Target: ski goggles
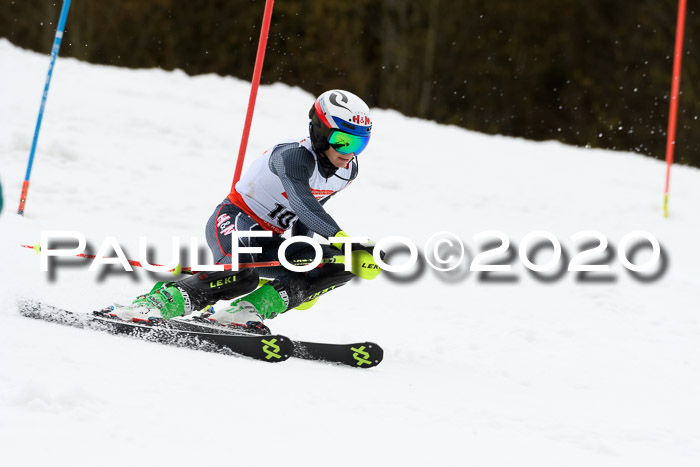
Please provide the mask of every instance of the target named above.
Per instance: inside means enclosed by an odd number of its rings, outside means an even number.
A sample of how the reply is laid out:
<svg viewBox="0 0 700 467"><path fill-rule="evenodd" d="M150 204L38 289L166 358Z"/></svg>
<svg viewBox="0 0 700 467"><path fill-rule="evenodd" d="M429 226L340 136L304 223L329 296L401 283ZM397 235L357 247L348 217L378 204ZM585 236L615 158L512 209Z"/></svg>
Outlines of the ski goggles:
<svg viewBox="0 0 700 467"><path fill-rule="evenodd" d="M363 151L369 142L370 136L362 136L354 135L337 130L334 130L328 138L328 141L331 147L341 154L346 155L352 153L357 155Z"/></svg>

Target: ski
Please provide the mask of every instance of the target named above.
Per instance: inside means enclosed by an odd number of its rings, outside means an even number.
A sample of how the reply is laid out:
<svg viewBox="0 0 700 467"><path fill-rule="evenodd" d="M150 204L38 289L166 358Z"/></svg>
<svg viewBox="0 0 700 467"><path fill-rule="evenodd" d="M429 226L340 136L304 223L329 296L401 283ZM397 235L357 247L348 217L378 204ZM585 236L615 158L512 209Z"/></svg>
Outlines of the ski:
<svg viewBox="0 0 700 467"><path fill-rule="evenodd" d="M363 342L348 344L333 344L293 340L294 346L292 357L301 359L327 362L346 365L359 368L370 368L378 365L383 359L383 350L378 344L371 342ZM219 333L233 335L251 335L244 331L236 330L213 323L201 318L196 317L192 319L176 318L167 321L168 325L176 329L204 332Z"/></svg>
<svg viewBox="0 0 700 467"><path fill-rule="evenodd" d="M232 353L271 363L284 361L294 354L294 342L285 336L277 335L234 334L180 329L164 324L144 324L122 321L106 317L73 312L32 300L21 300L18 304L19 313L24 316L74 327L104 331L114 334L124 334L153 342L219 353Z"/></svg>
<svg viewBox="0 0 700 467"><path fill-rule="evenodd" d="M76 327L108 332L114 334L125 334L149 341L207 351L222 353L229 352L268 362L280 362L292 357L307 360L320 361L351 366L358 368L370 368L378 365L383 359L383 349L374 342L362 342L347 344L334 344L293 340L278 334L264 335L232 329L209 322L203 319L190 319L176 318L156 324L144 324L123 321L99 315L76 313L34 300L23 300L18 303L18 309L23 316Z"/></svg>
<svg viewBox="0 0 700 467"><path fill-rule="evenodd" d="M294 341L295 346L292 356L301 359L323 361L347 365L359 368L370 368L378 365L383 359L383 349L375 343L371 342L363 342L351 344L336 344L301 341Z"/></svg>

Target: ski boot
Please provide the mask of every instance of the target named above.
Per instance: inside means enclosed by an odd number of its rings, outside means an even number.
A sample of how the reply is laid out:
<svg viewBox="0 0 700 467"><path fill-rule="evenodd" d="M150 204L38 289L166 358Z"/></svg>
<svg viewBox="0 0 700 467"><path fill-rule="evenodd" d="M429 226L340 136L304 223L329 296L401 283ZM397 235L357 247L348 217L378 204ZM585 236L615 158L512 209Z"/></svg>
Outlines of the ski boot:
<svg viewBox="0 0 700 467"><path fill-rule="evenodd" d="M315 305L319 298L319 296L315 296L315 298L312 298L306 301L295 307L295 309L300 310L305 310L309 309ZM259 284L261 286L267 283L269 283L273 281L269 279L260 279Z"/></svg>
<svg viewBox="0 0 700 467"><path fill-rule="evenodd" d="M203 272L182 278L175 282L158 282L149 293L138 297L129 306L114 305L94 314L139 323L154 323L160 320L166 320L176 317L187 315L194 311L202 309L223 299L230 299L251 292L258 285L258 275L256 271L248 269L239 272L223 271L209 273Z"/></svg>
<svg viewBox="0 0 700 467"><path fill-rule="evenodd" d="M158 282L149 293L139 296L129 305L125 306L116 304L99 311L94 312L95 315L139 323L156 325L164 322L165 320L184 315L192 311L187 293L172 283Z"/></svg>
<svg viewBox="0 0 700 467"><path fill-rule="evenodd" d="M207 318L210 322L244 331L259 333L270 334L269 328L262 323L262 319L270 319L287 310L287 303L279 292L271 284L265 284L247 296L234 300L229 307L218 310Z"/></svg>
<svg viewBox="0 0 700 467"><path fill-rule="evenodd" d="M271 334L271 330L259 320L261 318L256 314L252 315L249 313L243 312L231 318L226 315L219 313L215 319L214 316L213 308L198 317L193 318L196 321L203 321L207 323L232 329L232 330L262 335L267 335ZM249 317L254 319L245 320Z"/></svg>

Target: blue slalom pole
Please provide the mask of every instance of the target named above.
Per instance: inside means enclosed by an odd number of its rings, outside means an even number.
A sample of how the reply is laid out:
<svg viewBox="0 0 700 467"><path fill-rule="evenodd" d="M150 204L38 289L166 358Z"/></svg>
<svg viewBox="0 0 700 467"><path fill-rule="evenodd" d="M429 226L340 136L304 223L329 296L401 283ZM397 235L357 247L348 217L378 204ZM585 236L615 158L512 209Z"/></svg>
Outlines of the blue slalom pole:
<svg viewBox="0 0 700 467"><path fill-rule="evenodd" d="M23 215L29 186L29 182L42 120L55 61L59 51L71 0L64 0L61 11L51 54L51 60L44 89L36 126L31 149L26 173L21 195L18 211L18 215Z"/></svg>

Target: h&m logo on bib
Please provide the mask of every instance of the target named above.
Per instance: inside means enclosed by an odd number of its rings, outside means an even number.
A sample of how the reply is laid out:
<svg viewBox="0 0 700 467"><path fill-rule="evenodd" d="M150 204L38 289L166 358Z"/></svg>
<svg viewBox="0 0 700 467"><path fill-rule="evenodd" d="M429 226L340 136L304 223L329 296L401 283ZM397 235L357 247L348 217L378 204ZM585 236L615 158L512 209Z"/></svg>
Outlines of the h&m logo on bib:
<svg viewBox="0 0 700 467"><path fill-rule="evenodd" d="M335 191L333 190L323 190L311 188L311 191L314 197L318 200L320 200L335 193ZM282 196L284 196L288 200L288 196L286 192L282 192Z"/></svg>

